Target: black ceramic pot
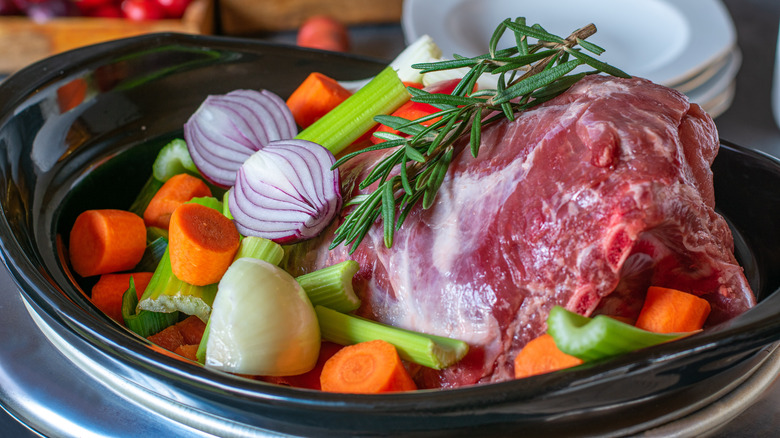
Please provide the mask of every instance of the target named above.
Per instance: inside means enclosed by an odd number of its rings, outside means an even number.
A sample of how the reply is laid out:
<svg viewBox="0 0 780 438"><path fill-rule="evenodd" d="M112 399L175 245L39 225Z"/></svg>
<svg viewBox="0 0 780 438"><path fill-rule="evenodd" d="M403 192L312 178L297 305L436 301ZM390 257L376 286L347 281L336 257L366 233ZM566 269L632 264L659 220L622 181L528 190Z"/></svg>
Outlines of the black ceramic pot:
<svg viewBox="0 0 780 438"><path fill-rule="evenodd" d="M88 208L125 208L149 175L150 164L158 148L181 132L181 126L208 94L224 93L237 88L267 88L285 97L312 70L345 80L367 78L385 67L371 60L236 39L164 34L145 36L88 47L44 60L10 77L0 85L0 209L0 235L4 259L38 325L69 359L92 372L95 378L108 386L123 387L128 398L164 407L172 422L183 422L221 436L259 434L270 431L295 435L425 436L546 435L615 435L641 432L696 411L723 396L758 369L768 357L767 346L780 338L780 236L775 218L780 217L780 163L768 156L724 142L714 166L717 206L733 227L739 258L760 301L757 307L726 323L684 340L571 370L516 381L458 389L372 396L332 394L284 387L236 377L171 358L111 321L93 307L64 269L58 256L57 235L67 231L78 212Z"/></svg>

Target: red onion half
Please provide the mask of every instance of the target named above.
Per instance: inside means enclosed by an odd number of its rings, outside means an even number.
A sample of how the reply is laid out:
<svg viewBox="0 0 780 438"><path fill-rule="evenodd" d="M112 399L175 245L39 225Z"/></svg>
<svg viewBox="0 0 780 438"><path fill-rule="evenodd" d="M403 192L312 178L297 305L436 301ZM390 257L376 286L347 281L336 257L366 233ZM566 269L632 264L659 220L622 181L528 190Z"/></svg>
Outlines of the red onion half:
<svg viewBox="0 0 780 438"><path fill-rule="evenodd" d="M247 159L237 172L235 184L229 191L229 208L240 234L262 237L281 244L292 243L316 236L330 223L340 210L342 202L338 169L330 170L335 161L331 152L320 145L306 140L288 139L270 142Z"/></svg>
<svg viewBox="0 0 780 438"><path fill-rule="evenodd" d="M193 161L202 175L221 187L229 187L234 184L237 170L249 156L273 140L293 138L297 133L297 127L290 111L283 100L275 94L266 90L259 91L243 89L230 92L224 95L209 95L184 126L184 136Z"/></svg>

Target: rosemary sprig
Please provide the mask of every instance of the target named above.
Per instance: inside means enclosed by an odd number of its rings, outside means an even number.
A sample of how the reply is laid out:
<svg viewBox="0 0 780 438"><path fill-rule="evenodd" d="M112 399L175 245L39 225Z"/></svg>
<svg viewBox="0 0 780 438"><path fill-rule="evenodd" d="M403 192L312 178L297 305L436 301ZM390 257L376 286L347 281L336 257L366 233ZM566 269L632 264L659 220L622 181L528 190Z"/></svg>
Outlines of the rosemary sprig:
<svg viewBox="0 0 780 438"><path fill-rule="evenodd" d="M600 55L605 49L585 40L597 31L592 23L564 38L550 33L537 24L528 26L524 17L504 20L490 37L488 54L469 58L455 55L453 60L413 65L424 73L465 67L469 69L451 95L427 93L423 90L409 88L413 101L427 103L439 109L437 113L414 120L390 116L376 116L376 121L409 135L408 137L387 133L375 134L386 141L376 146L346 155L335 163L334 168L364 152L380 149L395 149L378 163L359 185L360 190L377 183L374 191L354 197L346 204L352 209L336 232L331 249L343 243L350 246L350 252L354 251L375 222L380 219L384 222L384 242L387 247L392 247L395 230L399 229L414 206L421 202L424 209L431 207L458 148L465 144L456 140L468 136L471 155L478 156L483 127L505 118L513 120L516 114L559 95L586 75L601 72L620 77L630 76L584 52ZM469 93L484 73L497 76L496 88ZM514 33L515 46L498 50L498 43L507 31ZM583 64L595 70L583 73L571 73ZM421 123L441 118L427 127Z"/></svg>

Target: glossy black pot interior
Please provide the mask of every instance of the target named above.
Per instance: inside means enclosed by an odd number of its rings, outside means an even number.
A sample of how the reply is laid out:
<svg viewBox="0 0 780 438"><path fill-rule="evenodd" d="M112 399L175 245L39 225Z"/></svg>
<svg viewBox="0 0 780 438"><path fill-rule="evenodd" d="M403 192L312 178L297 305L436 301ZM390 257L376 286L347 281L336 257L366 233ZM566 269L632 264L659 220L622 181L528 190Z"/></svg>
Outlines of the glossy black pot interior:
<svg viewBox="0 0 780 438"><path fill-rule="evenodd" d="M297 435L480 435L574 433L579 435L639 432L701 407L717 393L753 370L765 357L763 346L780 339L780 261L780 230L775 223L780 214L780 164L774 159L725 142L714 165L717 205L736 231L738 255L761 302L756 308L729 322L685 340L569 371L499 384L451 390L375 396L339 395L275 386L216 372L166 356L98 313L68 276L57 255L57 233L67 232L76 214L87 208L126 207L146 178L156 150L167 140L180 134L182 124L208 94L224 93L237 88L267 88L285 97L310 71L320 71L342 80L370 77L384 66L369 60L232 39L175 35L153 35L88 47L40 62L7 79L0 87L0 166L2 191L0 233L6 263L32 310L80 351L111 372L157 396L175 400L222 421Z"/></svg>

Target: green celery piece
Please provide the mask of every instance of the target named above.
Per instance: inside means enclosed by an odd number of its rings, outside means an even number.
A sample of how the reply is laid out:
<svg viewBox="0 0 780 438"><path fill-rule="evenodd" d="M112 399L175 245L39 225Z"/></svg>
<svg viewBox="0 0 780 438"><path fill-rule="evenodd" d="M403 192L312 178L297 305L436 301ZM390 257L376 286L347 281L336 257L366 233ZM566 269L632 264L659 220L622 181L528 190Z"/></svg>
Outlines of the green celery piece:
<svg viewBox="0 0 780 438"><path fill-rule="evenodd" d="M368 83L327 114L299 133L295 138L312 141L321 145L336 155L363 135L376 125L375 116L389 114L411 98L409 93L393 68L388 66Z"/></svg>
<svg viewBox="0 0 780 438"><path fill-rule="evenodd" d="M264 238L253 236L247 236L242 239L238 250L234 258L234 260L244 257L249 257L259 259L278 266L284 254L283 248L278 244L270 240Z"/></svg>
<svg viewBox="0 0 780 438"><path fill-rule="evenodd" d="M349 345L367 341L381 339L393 344L396 348L401 358L428 367L436 369L443 369L455 363L464 357L468 351L468 343L459 340L416 332L386 325L381 323L352 315L342 313L317 304L314 309L317 314L323 339L342 345Z"/></svg>
<svg viewBox="0 0 780 438"><path fill-rule="evenodd" d="M622 322L605 315L600 315L589 318L567 310L560 306L553 306L547 318L548 332L555 341L557 347L563 352L586 361L596 360L626 353L673 340L691 334L689 333L673 333L667 334L650 332Z"/></svg>
<svg viewBox="0 0 780 438"><path fill-rule="evenodd" d="M189 153L186 143L183 139L174 139L164 146L157 155L152 168L154 178L160 181L165 182L173 176L182 173L188 173L194 176L201 176Z"/></svg>
<svg viewBox="0 0 780 438"><path fill-rule="evenodd" d="M172 271L168 247L166 249L159 264L155 270L149 283L138 305L139 310L146 310L154 312L170 312L179 311L189 315L194 315L206 322L210 314L214 298L217 292L217 283L204 286L197 286L189 284L175 277Z"/></svg>
<svg viewBox="0 0 780 438"><path fill-rule="evenodd" d="M227 217L232 220L234 219L231 213L230 212L228 198L229 200L229 190L224 192L223 197L222 203L223 207L222 213Z"/></svg>
<svg viewBox="0 0 780 438"><path fill-rule="evenodd" d="M352 285L352 280L359 268L359 264L353 260L349 260L306 274L296 277L296 281L301 285L313 305L321 305L340 312L346 313L356 310L362 303L354 292Z"/></svg>
<svg viewBox="0 0 780 438"><path fill-rule="evenodd" d="M136 271L143 272L154 272L159 264L167 248L168 244L167 239L163 237L159 237L148 244L141 259L135 268Z"/></svg>
<svg viewBox="0 0 780 438"><path fill-rule="evenodd" d="M202 364L205 364L207 344L208 344L208 339L210 331L210 318L206 323L205 329L201 339L201 341L196 352L196 361Z"/></svg>
<svg viewBox="0 0 780 438"><path fill-rule="evenodd" d="M177 322L179 318L179 312L174 312L168 313L152 312L143 310L136 313L136 309L138 302L137 292L135 287L133 278L131 276L129 289L123 294L122 303L122 314L126 327L135 333L144 338L157 333Z"/></svg>
<svg viewBox="0 0 780 438"><path fill-rule="evenodd" d="M223 212L223 206L221 201L214 197L207 196L205 197L198 197L190 199L187 203L194 203L202 205L213 209L221 213Z"/></svg>
<svg viewBox="0 0 780 438"><path fill-rule="evenodd" d="M163 182L158 180L152 176L150 176L128 209L131 212L141 217L142 217L149 203L159 189L163 184Z"/></svg>

